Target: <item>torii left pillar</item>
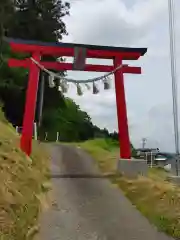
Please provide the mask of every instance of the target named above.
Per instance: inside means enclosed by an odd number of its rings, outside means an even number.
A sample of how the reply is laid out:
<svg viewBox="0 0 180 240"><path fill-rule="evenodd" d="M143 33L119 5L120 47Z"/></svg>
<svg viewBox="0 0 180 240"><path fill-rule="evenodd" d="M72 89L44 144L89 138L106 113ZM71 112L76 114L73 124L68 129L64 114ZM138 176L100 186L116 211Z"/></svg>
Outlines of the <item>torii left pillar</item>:
<svg viewBox="0 0 180 240"><path fill-rule="evenodd" d="M32 144L33 126L35 114L36 105L37 97L37 92L39 80L40 70L36 64L32 61L30 61L29 64L29 78L27 91L26 96L25 113L24 111L23 126L21 140L20 146L21 144L21 149L29 156L30 156L32 149ZM36 52L32 54L33 59L34 59L38 62L40 62L41 57L39 53L37 52Z"/></svg>

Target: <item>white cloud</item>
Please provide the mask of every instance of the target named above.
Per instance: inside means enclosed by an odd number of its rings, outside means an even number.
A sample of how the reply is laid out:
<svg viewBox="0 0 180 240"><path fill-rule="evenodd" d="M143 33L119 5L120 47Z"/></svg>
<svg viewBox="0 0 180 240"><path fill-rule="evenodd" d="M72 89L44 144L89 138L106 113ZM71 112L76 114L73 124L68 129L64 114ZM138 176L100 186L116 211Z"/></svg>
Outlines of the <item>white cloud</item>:
<svg viewBox="0 0 180 240"><path fill-rule="evenodd" d="M89 1L78 1L72 5L71 14L71 18L67 17L67 24L70 35L71 40L75 42L106 45L106 44L113 45L126 45L130 44L144 36L148 32L148 28L159 19L167 5L164 0L139 1L130 8L127 8L124 2L119 0L110 1L108 0L93 0Z"/></svg>
<svg viewBox="0 0 180 240"><path fill-rule="evenodd" d="M170 62L169 53L168 20L167 0L115 0L111 1L107 0L93 0L89 1L85 0L74 0L72 3L71 16L66 18L69 34L63 41L91 44L123 46L137 46L148 47L148 53L138 61L130 62L134 66L142 66L143 75L125 75L125 84L128 114L131 139L136 146L140 146L142 137L147 137L149 146L153 146L157 144L163 150L174 150L173 127L172 111L171 88ZM108 127L110 130L117 129L117 121L114 89L105 92L101 90L99 95L93 95L86 90L84 96L80 97L77 96L74 88L71 88L69 94L81 107L89 113L92 118L93 122L103 127ZM68 75L79 79L85 79L100 75L99 73L71 72ZM176 0L176 18L177 40L180 39L180 19L177 14L180 4ZM180 63L179 59L180 47L177 45L178 59L177 64ZM100 60L90 60L91 63L101 63ZM178 76L180 70L177 68Z"/></svg>

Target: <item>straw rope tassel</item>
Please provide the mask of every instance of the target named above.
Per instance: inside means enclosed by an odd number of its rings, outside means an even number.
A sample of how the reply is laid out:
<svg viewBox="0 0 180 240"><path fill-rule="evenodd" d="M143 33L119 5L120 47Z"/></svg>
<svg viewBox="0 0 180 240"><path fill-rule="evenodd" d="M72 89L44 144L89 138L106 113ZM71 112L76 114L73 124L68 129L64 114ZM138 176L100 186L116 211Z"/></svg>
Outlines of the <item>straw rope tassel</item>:
<svg viewBox="0 0 180 240"><path fill-rule="evenodd" d="M99 90L96 85L94 81L93 84L93 94L98 94L99 92Z"/></svg>

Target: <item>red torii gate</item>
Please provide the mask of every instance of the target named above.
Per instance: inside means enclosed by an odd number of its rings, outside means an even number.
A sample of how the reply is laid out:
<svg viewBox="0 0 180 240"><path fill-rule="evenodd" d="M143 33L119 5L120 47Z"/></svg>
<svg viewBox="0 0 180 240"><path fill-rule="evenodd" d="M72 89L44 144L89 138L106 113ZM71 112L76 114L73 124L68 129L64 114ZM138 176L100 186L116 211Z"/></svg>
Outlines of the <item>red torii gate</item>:
<svg viewBox="0 0 180 240"><path fill-rule="evenodd" d="M73 70L78 70L100 72L111 72L120 65L121 65L123 60L136 60L147 52L147 48L136 48L114 47L100 46L79 44L63 43L48 43L33 41L27 41L19 39L7 39L13 52L30 53L32 58L47 69L60 71ZM21 67L29 69L29 78L28 87L26 95L26 101L21 140L21 148L27 155L31 155L32 145L33 125L36 106L36 102L39 78L40 70L38 66L29 58L23 60L9 59L9 67ZM114 73L115 78L116 100L117 108L118 126L119 132L120 158L125 159L131 159L131 150L129 137L127 115L123 73L141 74L141 67L130 67L125 65ZM75 57L78 48L79 54L78 58L80 58L80 52L84 54L84 59L88 58L113 59L113 65L103 65L85 64L85 60L83 69L74 68L74 65L70 63L50 62L41 61L41 56L46 55L61 57Z"/></svg>

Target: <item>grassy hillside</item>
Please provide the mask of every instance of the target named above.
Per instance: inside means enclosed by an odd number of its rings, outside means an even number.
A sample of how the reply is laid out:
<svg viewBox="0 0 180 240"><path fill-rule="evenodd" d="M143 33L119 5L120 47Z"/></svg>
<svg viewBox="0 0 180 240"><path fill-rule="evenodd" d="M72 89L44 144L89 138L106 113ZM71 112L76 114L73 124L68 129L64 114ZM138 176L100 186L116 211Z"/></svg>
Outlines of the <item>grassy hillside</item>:
<svg viewBox="0 0 180 240"><path fill-rule="evenodd" d="M19 136L15 132L13 128L6 120L1 110L0 111L0 240L20 240L31 239L33 234L37 229L36 225L41 206L41 196L46 189L44 185L48 171L48 158L46 152L41 150L43 147L41 145L34 143L32 157L31 159L25 156L19 148Z"/></svg>
<svg viewBox="0 0 180 240"><path fill-rule="evenodd" d="M131 201L149 220L152 223L161 231L163 231L177 239L180 239L180 187L174 185L166 180L167 178L167 173L162 169L149 169L148 177L140 177L140 176L136 179L128 179L120 175L120 174L110 179L115 186L121 188L124 192L124 193ZM116 172L117 161L119 158L119 150L112 142L108 142L102 139L98 140L87 141L77 145L79 145L88 152L92 155L99 167L103 173Z"/></svg>
<svg viewBox="0 0 180 240"><path fill-rule="evenodd" d="M108 139L107 140L103 139L93 139L95 140L91 140L80 143L78 145L88 152L97 162L100 168L104 173L108 173L116 170L117 162L119 154L119 149L117 144L118 143Z"/></svg>

